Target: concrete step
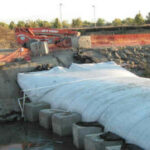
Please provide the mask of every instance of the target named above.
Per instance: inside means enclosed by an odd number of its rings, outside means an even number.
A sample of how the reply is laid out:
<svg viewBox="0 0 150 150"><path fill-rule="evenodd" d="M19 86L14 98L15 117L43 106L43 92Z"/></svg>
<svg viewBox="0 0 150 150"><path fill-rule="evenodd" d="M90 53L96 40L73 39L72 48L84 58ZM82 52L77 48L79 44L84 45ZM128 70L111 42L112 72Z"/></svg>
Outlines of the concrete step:
<svg viewBox="0 0 150 150"><path fill-rule="evenodd" d="M59 136L63 136L72 135L72 126L73 124L78 122L81 121L81 115L77 113L74 113L68 112L66 113L58 113L53 115L52 118L52 126L53 132L59 135Z"/></svg>
<svg viewBox="0 0 150 150"><path fill-rule="evenodd" d="M87 127L84 123L83 125L76 123L77 124L73 124L73 142L75 146L79 149L83 149L84 147L84 139L86 135L91 134L98 133L100 133L104 130L99 126L100 127L96 126L92 126L92 122L90 127L90 123L89 122Z"/></svg>
<svg viewBox="0 0 150 150"><path fill-rule="evenodd" d="M59 109L42 109L44 110L40 110L39 115L39 122L41 126L47 129L52 129L52 116L57 113L61 113L66 111Z"/></svg>
<svg viewBox="0 0 150 150"><path fill-rule="evenodd" d="M24 117L25 115L24 119L28 121L33 122L39 121L39 114L40 110L45 109L49 109L50 108L50 104L42 102L33 102L29 103L25 103L24 112Z"/></svg>

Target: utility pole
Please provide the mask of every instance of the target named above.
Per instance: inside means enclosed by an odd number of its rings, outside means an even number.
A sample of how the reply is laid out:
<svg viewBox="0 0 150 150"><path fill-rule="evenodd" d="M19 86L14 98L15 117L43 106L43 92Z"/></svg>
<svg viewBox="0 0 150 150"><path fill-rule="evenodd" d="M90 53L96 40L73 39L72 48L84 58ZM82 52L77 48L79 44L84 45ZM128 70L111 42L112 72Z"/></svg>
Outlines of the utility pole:
<svg viewBox="0 0 150 150"><path fill-rule="evenodd" d="M95 9L95 5L92 5L93 9L93 17L95 28L96 26L96 14Z"/></svg>
<svg viewBox="0 0 150 150"><path fill-rule="evenodd" d="M62 25L62 5L64 4L61 3L59 4L60 8L60 21Z"/></svg>

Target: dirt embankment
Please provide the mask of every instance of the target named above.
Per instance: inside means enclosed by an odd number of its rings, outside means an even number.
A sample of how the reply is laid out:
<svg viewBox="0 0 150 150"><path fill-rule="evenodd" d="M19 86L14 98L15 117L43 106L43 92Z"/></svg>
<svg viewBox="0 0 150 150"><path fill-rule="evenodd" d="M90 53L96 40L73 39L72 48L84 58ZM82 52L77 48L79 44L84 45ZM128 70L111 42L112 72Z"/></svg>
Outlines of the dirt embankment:
<svg viewBox="0 0 150 150"><path fill-rule="evenodd" d="M14 49L19 47L19 45L17 44L14 31L9 29L5 27L1 27L0 25L0 49Z"/></svg>

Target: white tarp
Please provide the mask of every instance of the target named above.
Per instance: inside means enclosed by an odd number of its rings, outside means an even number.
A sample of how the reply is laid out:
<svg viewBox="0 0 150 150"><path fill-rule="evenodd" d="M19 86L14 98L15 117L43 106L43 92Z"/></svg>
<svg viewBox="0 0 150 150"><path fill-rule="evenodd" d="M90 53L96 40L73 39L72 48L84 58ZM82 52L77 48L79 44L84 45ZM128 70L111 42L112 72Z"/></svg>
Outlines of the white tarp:
<svg viewBox="0 0 150 150"><path fill-rule="evenodd" d="M72 64L69 69L61 67L56 67L51 70L47 71L34 72L30 73L18 73L18 82L21 88L22 88L32 101L43 101L47 102L51 104L52 108L61 108L73 112L77 112L81 114L83 121L97 121L104 125L106 130L111 131L123 137L130 143L138 145L146 150L150 150L150 79L142 78L137 76L121 67L113 62L106 62L108 63L90 64Z"/></svg>

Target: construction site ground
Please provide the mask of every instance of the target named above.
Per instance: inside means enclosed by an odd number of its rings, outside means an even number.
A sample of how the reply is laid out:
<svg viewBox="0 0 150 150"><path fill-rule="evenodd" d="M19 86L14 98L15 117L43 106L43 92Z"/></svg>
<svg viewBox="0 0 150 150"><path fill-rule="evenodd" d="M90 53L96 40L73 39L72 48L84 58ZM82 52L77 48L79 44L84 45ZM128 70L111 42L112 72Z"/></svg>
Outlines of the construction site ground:
<svg viewBox="0 0 150 150"><path fill-rule="evenodd" d="M13 142L13 139L10 139L11 135L14 134L14 131L17 131L21 124L8 124L9 121L13 121L20 120L20 110L17 99L22 96L22 92L17 83L17 74L21 72L37 71L37 67L43 65L48 64L53 67L56 66L60 66L69 67L73 63L96 63L109 61L113 61L130 71L140 76L146 77L150 77L150 34L144 34L140 37L136 36L139 40L135 41L135 35L131 38L125 34L125 36L121 35L117 38L113 36L105 35L92 35L93 43L92 42L93 48L89 49L74 49L60 50L56 50L52 52L48 55L44 56L33 57L30 62L20 61L22 62L12 62L0 67L0 83L1 87L0 94L0 122L6 122L0 129L0 131L5 131L4 134L11 126L14 130L4 137L10 141L6 141L6 144ZM4 40L0 40L0 47L0 56L8 55L15 51L20 46L16 44L14 33L10 30L9 37L11 33L11 38L5 37L9 34L4 35L6 36L1 38ZM65 143L63 146L57 142L56 146L60 150L67 149ZM27 132L32 136L32 132L35 133L35 131L32 127L32 125L26 125L32 129ZM26 132L24 129L27 127L23 127L21 130L23 136ZM46 132L41 131L38 126L37 128L40 132L39 134L43 133L45 137ZM55 140L51 142L59 141L60 140L54 137L50 137ZM24 145L37 144L32 142L23 144ZM20 135L16 136L17 141L19 136ZM8 127L4 128L5 124ZM68 142L60 141L66 143ZM72 147L70 149L74 150ZM21 140L20 142L22 147Z"/></svg>

